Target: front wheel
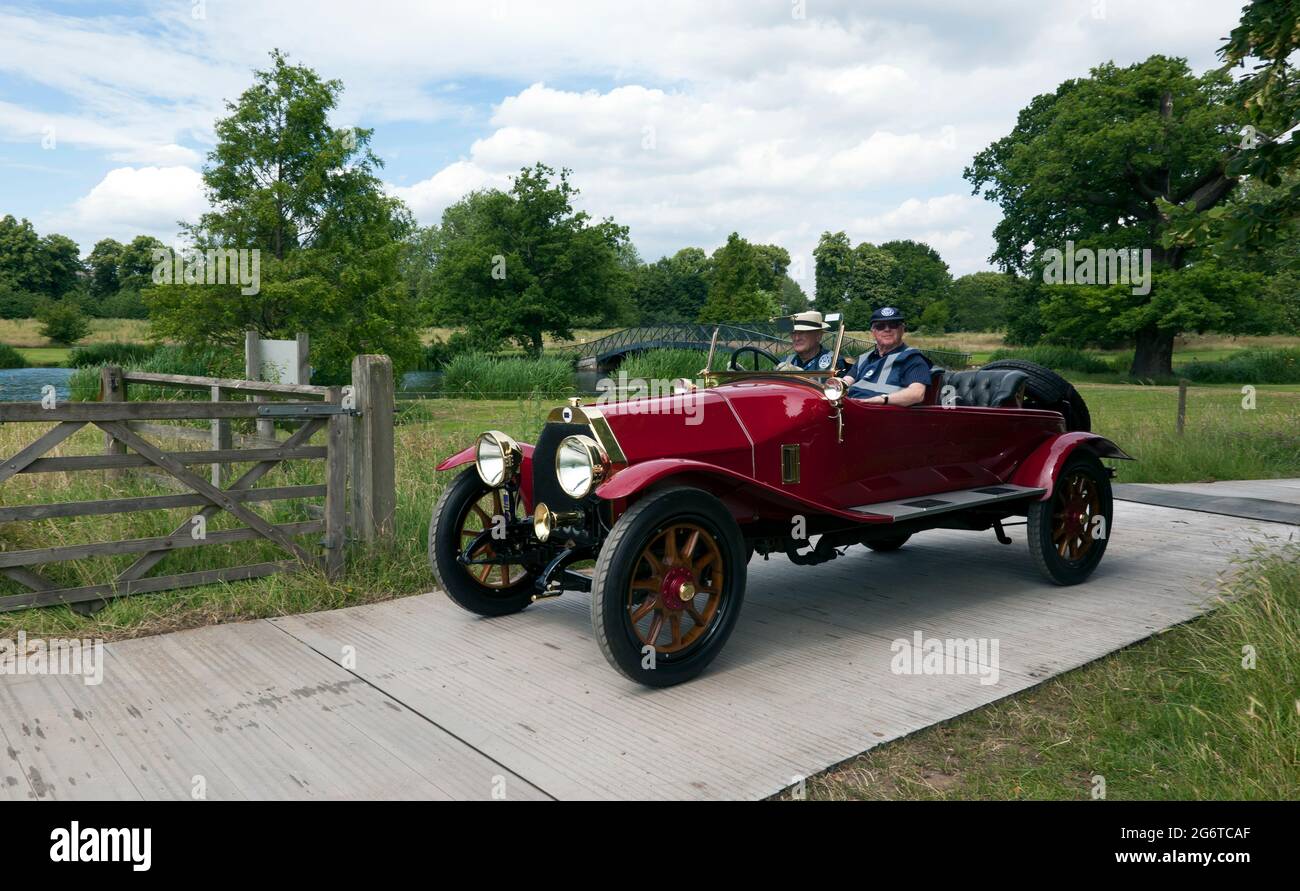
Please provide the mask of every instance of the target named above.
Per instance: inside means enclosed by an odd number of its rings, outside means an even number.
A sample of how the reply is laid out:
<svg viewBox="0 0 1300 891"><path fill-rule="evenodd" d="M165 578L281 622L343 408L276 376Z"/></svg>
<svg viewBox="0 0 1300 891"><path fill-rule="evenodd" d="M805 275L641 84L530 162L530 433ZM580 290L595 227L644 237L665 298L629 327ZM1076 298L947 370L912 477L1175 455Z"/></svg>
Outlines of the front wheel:
<svg viewBox="0 0 1300 891"><path fill-rule="evenodd" d="M462 563L459 558L463 550L494 525L494 517L503 517L507 523L514 517L513 505L506 509L507 492L484 484L473 466L457 477L444 491L432 512L428 542L428 555L435 580L453 602L465 609L483 616L499 616L517 612L531 603L534 581L524 566L516 564L488 563ZM493 558L497 555L490 538L481 542L469 556L473 559Z"/></svg>
<svg viewBox="0 0 1300 891"><path fill-rule="evenodd" d="M1082 582L1096 569L1107 546L1113 513L1112 492L1108 472L1092 453L1076 452L1068 458L1057 479L1050 499L1030 504L1027 523L1029 546L1036 564L1044 575L1057 584L1070 585Z"/></svg>
<svg viewBox="0 0 1300 891"><path fill-rule="evenodd" d="M591 617L595 637L610 664L628 678L648 686L665 687L687 681L702 672L721 650L735 625L743 600L746 577L746 546L736 522L725 507L711 494L695 488L674 488L645 496L620 517L600 551L592 582Z"/></svg>

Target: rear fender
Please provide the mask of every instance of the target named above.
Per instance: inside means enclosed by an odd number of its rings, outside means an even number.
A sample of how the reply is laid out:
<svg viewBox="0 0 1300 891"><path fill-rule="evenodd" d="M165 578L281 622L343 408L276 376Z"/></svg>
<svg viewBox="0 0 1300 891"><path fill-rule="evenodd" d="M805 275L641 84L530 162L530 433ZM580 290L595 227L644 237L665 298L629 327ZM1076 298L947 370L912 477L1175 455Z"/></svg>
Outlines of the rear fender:
<svg viewBox="0 0 1300 891"><path fill-rule="evenodd" d="M1009 481L1013 484L1046 490L1039 500L1047 500L1051 497L1057 477L1065 463L1077 449L1084 449L1099 458L1135 460L1110 440L1095 434L1080 431L1060 434L1041 445L1021 463Z"/></svg>
<svg viewBox="0 0 1300 891"><path fill-rule="evenodd" d="M520 491L527 511L531 513L534 507L532 493L532 458L535 447L529 444L520 443L520 449L522 453L521 468L519 476ZM476 459L476 446L471 446L445 459L435 467L436 472L457 468L467 464L473 464Z"/></svg>

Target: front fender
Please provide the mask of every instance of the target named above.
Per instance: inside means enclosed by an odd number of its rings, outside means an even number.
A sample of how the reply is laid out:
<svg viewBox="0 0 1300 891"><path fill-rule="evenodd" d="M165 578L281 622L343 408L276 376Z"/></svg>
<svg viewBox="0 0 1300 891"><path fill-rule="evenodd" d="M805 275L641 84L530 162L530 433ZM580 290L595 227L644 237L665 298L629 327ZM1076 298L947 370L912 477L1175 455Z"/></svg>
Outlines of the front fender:
<svg viewBox="0 0 1300 891"><path fill-rule="evenodd" d="M1051 499L1057 475L1075 449L1084 448L1100 458L1110 458L1126 460L1135 460L1108 438L1082 431L1060 434L1042 444L1019 465L1009 482L1026 487L1046 489L1039 501Z"/></svg>
<svg viewBox="0 0 1300 891"><path fill-rule="evenodd" d="M750 476L732 469L696 460L677 458L662 458L639 463L618 471L612 478L597 487L596 496L611 501L628 498L642 491L659 480L683 474L702 474L744 486L756 500L818 514L831 515L858 523L893 522L892 517L844 510L825 504L820 504L756 480Z"/></svg>
<svg viewBox="0 0 1300 891"><path fill-rule="evenodd" d="M526 509L531 513L534 507L532 493L532 484L533 476L531 468L534 445L519 443L522 456L519 478L520 490ZM476 459L476 446L471 446L446 458L436 466L435 471L441 471L448 470L474 463Z"/></svg>

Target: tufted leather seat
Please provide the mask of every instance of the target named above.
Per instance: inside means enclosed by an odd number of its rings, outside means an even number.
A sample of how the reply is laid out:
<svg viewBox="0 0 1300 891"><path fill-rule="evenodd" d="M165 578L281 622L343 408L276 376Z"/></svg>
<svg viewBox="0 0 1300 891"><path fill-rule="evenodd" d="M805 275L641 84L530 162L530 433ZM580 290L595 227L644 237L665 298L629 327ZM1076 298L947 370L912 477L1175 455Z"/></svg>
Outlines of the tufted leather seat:
<svg viewBox="0 0 1300 891"><path fill-rule="evenodd" d="M955 387L956 404L963 406L990 407L1015 406L1021 405L1028 376L1022 371L1010 369L960 371L948 374L944 382Z"/></svg>

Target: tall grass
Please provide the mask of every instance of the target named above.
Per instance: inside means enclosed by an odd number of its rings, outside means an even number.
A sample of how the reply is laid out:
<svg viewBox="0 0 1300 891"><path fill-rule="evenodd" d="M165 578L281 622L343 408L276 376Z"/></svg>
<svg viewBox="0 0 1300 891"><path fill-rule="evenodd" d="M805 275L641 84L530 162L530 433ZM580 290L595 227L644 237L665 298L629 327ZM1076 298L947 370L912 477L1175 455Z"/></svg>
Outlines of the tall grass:
<svg viewBox="0 0 1300 891"><path fill-rule="evenodd" d="M1176 373L1190 380L1202 383L1283 384L1300 383L1300 349L1252 350L1243 351L1226 359L1203 362L1194 361L1176 368Z"/></svg>
<svg viewBox="0 0 1300 891"><path fill-rule="evenodd" d="M1081 350L1069 347L1046 345L1040 345L1021 349L998 349L989 356L989 362L1001 359L1018 359L1037 363L1059 372L1071 371L1084 373L1101 374L1112 373L1115 369L1111 364L1102 358L1090 355Z"/></svg>
<svg viewBox="0 0 1300 891"><path fill-rule="evenodd" d="M106 364L119 364L130 370L168 374L240 378L244 376L243 357L233 349L213 347L197 349L169 345L158 348L143 359L123 362L106 361L97 365L78 367L71 376L69 384L72 400L96 400L99 391L100 366ZM209 398L207 393L193 391L187 396L175 389L132 384L128 389L129 399L143 401L171 398Z"/></svg>
<svg viewBox="0 0 1300 891"><path fill-rule="evenodd" d="M116 342L106 342L79 346L71 350L67 358L67 366L75 368L105 365L119 365L125 367L134 367L146 361L161 348L155 344Z"/></svg>
<svg viewBox="0 0 1300 891"><path fill-rule="evenodd" d="M705 351L689 349L655 349L632 354L625 359L619 368L629 379L662 380L672 380L680 377L695 378L704 367L709 354Z"/></svg>
<svg viewBox="0 0 1300 891"><path fill-rule="evenodd" d="M545 356L535 359L509 358L496 358L478 354L463 354L453 358L446 364L442 381L442 389L446 396L474 399L561 397L575 392L573 364L563 359Z"/></svg>

